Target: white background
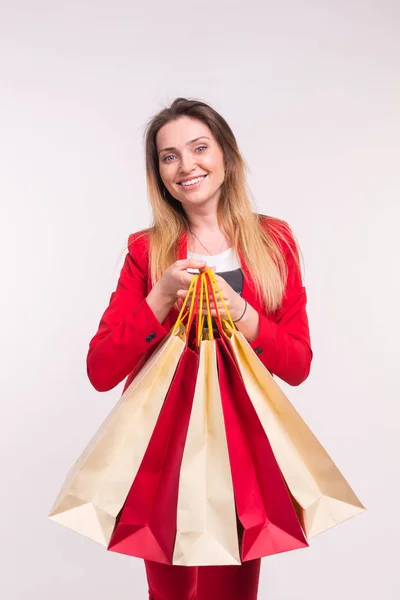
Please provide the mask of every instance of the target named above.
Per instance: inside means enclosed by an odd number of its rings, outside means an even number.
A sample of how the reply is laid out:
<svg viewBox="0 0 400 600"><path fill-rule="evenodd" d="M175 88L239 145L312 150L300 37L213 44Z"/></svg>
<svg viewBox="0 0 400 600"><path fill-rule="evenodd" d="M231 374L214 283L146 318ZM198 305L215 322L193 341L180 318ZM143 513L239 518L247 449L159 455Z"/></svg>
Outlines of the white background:
<svg viewBox="0 0 400 600"><path fill-rule="evenodd" d="M397 0L308 2L289 0L279 2L146 2L75 0L68 1L1 1L0 36L1 317L1 562L0 595L8 600L147 599L147 588L142 561L106 551L103 547L49 520L47 515L68 470L118 398L122 385L103 395L93 390L85 374L87 347L115 286L129 233L148 225L150 214L145 191L143 133L146 120L179 95L200 98L213 105L231 124L249 168L249 183L259 211L288 220L303 250L314 359L310 378L298 388L285 389L369 511L312 540L310 548L263 560L259 599L280 600L399 600L400 592L398 563L399 525L399 316L399 202L400 10Z"/></svg>

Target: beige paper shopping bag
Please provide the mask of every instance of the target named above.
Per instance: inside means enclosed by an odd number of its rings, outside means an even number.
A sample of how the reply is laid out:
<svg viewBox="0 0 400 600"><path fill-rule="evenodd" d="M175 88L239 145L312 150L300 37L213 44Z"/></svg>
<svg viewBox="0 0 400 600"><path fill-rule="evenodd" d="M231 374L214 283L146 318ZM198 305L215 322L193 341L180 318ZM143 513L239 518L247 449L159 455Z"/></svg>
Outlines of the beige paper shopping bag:
<svg viewBox="0 0 400 600"><path fill-rule="evenodd" d="M142 367L70 471L49 515L50 518L96 541L108 546L115 524L117 516L121 510L144 456L180 359L188 341L188 331L191 327L183 325L187 303L191 298L188 323L192 321L195 302L195 290L199 276L195 275L191 283L175 324L167 336Z"/></svg>
<svg viewBox="0 0 400 600"><path fill-rule="evenodd" d="M356 515L365 509L333 461L262 363L244 337L239 331L233 329L227 324L227 333L248 393L269 440L280 468L295 502L296 508L308 539Z"/></svg>
<svg viewBox="0 0 400 600"><path fill-rule="evenodd" d="M235 503L222 406L218 380L215 341L205 340L200 343L200 358L194 398L180 474L177 515L177 532L174 549L173 564L187 566L196 565L226 565L241 564L236 519Z"/></svg>
<svg viewBox="0 0 400 600"><path fill-rule="evenodd" d="M153 431L185 344L182 326L176 334L168 336L140 370L69 473L49 516L53 520L105 545L109 542L117 516L122 507L137 472Z"/></svg>

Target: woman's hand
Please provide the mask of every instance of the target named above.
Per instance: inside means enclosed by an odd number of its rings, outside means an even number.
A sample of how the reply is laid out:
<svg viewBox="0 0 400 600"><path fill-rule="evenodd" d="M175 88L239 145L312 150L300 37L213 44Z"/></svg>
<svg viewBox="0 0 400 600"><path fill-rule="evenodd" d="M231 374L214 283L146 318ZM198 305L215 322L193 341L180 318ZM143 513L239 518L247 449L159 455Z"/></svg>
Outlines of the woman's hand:
<svg viewBox="0 0 400 600"><path fill-rule="evenodd" d="M178 297L185 298L187 294L190 284L195 274L186 272L188 268L194 269L198 269L201 273L208 268L206 262L191 258L178 260L168 267L157 282L155 286L162 296L173 305Z"/></svg>

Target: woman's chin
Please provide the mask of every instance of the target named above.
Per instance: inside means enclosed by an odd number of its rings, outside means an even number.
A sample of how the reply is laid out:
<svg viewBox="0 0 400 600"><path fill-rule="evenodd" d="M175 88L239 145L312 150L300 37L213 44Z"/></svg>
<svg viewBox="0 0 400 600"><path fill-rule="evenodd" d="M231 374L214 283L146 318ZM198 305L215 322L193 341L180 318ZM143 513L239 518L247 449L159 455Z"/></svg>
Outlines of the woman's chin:
<svg viewBox="0 0 400 600"><path fill-rule="evenodd" d="M185 197L187 198L180 199L180 201L184 207L199 206L205 205L211 201L212 203L212 196L211 198L207 195L201 194L197 194L199 195L194 195L189 198Z"/></svg>

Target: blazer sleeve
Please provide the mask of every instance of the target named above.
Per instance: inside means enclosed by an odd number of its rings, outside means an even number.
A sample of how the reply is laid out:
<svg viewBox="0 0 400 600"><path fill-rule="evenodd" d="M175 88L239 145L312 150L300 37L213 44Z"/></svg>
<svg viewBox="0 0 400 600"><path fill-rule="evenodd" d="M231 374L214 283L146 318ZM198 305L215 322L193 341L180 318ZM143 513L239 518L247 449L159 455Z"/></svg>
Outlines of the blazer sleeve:
<svg viewBox="0 0 400 600"><path fill-rule="evenodd" d="M90 342L87 357L87 372L90 382L97 391L107 391L113 388L128 376L135 368L146 352L154 350L153 346L159 342L169 331L157 319L146 300L147 290L147 270L143 263L148 258L142 247L134 243L134 236L130 235L128 242L128 251L123 264L115 291L111 295L109 304L102 316L96 333Z"/></svg>
<svg viewBox="0 0 400 600"><path fill-rule="evenodd" d="M300 385L309 375L313 353L311 347L308 318L306 310L307 299L306 290L302 281L301 271L296 262L290 249L289 244L298 258L298 255L293 240L287 243L285 255L288 271L288 275L281 306L274 314L274 318L263 313L259 314L259 329L257 337L250 344L266 368L285 382L293 386Z"/></svg>

